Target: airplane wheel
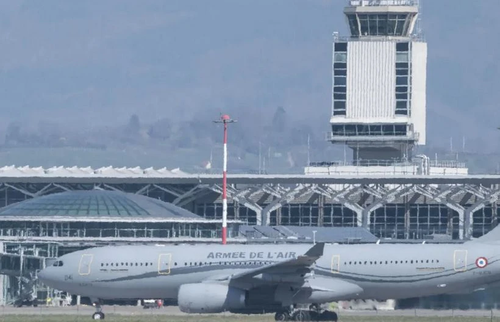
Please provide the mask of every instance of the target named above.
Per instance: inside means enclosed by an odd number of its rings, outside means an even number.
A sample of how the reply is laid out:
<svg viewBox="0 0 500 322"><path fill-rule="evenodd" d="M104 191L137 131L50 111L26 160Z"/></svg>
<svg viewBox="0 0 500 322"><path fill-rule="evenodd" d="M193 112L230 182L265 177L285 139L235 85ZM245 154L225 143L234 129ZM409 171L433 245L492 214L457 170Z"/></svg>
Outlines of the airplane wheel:
<svg viewBox="0 0 500 322"><path fill-rule="evenodd" d="M312 311L312 310L308 312L309 316L308 320L311 321L320 321L320 314L316 311Z"/></svg>
<svg viewBox="0 0 500 322"><path fill-rule="evenodd" d="M330 321L337 322L338 320L338 316L336 312L330 311L325 311L321 314L320 319L322 321Z"/></svg>
<svg viewBox="0 0 500 322"><path fill-rule="evenodd" d="M276 312L275 317L275 321L285 321L289 320L289 316L288 312Z"/></svg>
<svg viewBox="0 0 500 322"><path fill-rule="evenodd" d="M296 313L294 316L294 320L297 321L309 321L310 319L309 312L304 310L301 310L297 312Z"/></svg>
<svg viewBox="0 0 500 322"><path fill-rule="evenodd" d="M104 320L105 316L104 313L100 312L96 312L92 315L92 319L97 320Z"/></svg>

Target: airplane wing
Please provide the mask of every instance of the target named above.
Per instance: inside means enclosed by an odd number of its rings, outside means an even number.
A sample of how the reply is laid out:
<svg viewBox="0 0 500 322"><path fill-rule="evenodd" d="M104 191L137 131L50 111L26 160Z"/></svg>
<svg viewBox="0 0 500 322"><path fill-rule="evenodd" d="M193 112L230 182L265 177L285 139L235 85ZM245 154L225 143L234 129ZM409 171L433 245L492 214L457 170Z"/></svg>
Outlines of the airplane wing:
<svg viewBox="0 0 500 322"><path fill-rule="evenodd" d="M253 269L247 270L228 276L211 277L207 282L212 281L212 282L216 281L220 282L229 281L230 284L239 286L245 288L251 288L256 284L260 284L256 279L267 284L274 282L278 283L283 282L297 283L302 284L305 278L305 275L311 271L311 265L323 255L324 243L317 243L304 254L300 255L296 258L290 259Z"/></svg>
<svg viewBox="0 0 500 322"><path fill-rule="evenodd" d="M323 255L324 243L317 243L311 248L303 255L298 256L297 258L291 259L268 265L247 271L236 274L230 277L232 281L254 277L260 274L291 274L295 273L304 274L309 271L309 267L318 259Z"/></svg>

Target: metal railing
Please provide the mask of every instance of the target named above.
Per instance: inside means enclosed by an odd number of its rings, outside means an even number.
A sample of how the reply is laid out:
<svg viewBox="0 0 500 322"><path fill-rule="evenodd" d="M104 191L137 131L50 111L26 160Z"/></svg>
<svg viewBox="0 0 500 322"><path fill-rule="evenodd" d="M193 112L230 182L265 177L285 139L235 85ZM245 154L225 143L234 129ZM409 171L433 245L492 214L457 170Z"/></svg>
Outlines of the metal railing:
<svg viewBox="0 0 500 322"><path fill-rule="evenodd" d="M370 35L364 36L365 35L353 36L341 36L333 33L334 42L365 41L375 42L400 41L404 41L406 42L410 40L412 41L421 42L425 41L425 36L418 34L413 34L406 36L374 36Z"/></svg>
<svg viewBox="0 0 500 322"><path fill-rule="evenodd" d="M405 161L385 160L356 160L352 161L339 161L317 162L310 162L309 165L311 167L321 167L344 166L396 166L394 165L401 166L414 166L419 164L420 162L411 161L403 162Z"/></svg>
<svg viewBox="0 0 500 322"><path fill-rule="evenodd" d="M419 6L419 0L348 0L348 5L351 6Z"/></svg>
<svg viewBox="0 0 500 322"><path fill-rule="evenodd" d="M466 164L467 163L454 160L429 160L429 164L431 167L448 168L466 168Z"/></svg>
<svg viewBox="0 0 500 322"><path fill-rule="evenodd" d="M416 161L415 159L410 161L392 160L365 160L343 161L328 161L310 162L309 165L311 167L325 167L348 166L418 166L422 164L422 161L417 159ZM449 168L466 168L466 163L454 160L430 160L428 164L432 167Z"/></svg>

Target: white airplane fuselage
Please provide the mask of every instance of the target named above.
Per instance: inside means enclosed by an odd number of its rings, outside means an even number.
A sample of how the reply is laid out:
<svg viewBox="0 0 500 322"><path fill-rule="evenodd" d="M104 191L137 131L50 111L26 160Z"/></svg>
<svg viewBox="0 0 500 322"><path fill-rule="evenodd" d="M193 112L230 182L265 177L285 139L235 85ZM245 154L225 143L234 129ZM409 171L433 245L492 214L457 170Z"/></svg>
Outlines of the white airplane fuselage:
<svg viewBox="0 0 500 322"><path fill-rule="evenodd" d="M87 249L62 256L55 262L60 264L46 268L39 273L40 280L50 287L71 293L98 299L177 298L181 285L195 283L217 283L232 275L297 257L311 248L311 244L289 245L193 245L163 246L112 246ZM313 271L305 273L305 278L311 286L338 288L338 283L345 282L358 286L360 290L346 289L346 299L398 299L459 292L470 292L500 280L499 246L480 243L460 244L372 244L350 245L324 245L324 252L313 266ZM235 283L234 287L251 288L271 284L296 285L301 283L292 274L271 272L256 276L247 282ZM339 295L333 292L331 298L325 298L325 302L338 299Z"/></svg>

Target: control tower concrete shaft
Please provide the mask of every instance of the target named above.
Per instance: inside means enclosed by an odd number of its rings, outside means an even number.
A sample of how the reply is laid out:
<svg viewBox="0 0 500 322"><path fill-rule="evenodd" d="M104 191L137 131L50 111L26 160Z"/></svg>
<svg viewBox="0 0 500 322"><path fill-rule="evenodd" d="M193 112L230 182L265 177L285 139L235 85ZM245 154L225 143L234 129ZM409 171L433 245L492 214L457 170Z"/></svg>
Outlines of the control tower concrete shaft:
<svg viewBox="0 0 500 322"><path fill-rule="evenodd" d="M353 160L359 165L372 160L391 162L411 160L415 144L424 145L426 138L426 81L427 45L420 35L414 32L419 10L418 2L414 0L350 0L344 11L351 35L344 37L334 34L332 67L333 71L331 130L328 134L328 140L335 144L347 144L353 151Z"/></svg>

